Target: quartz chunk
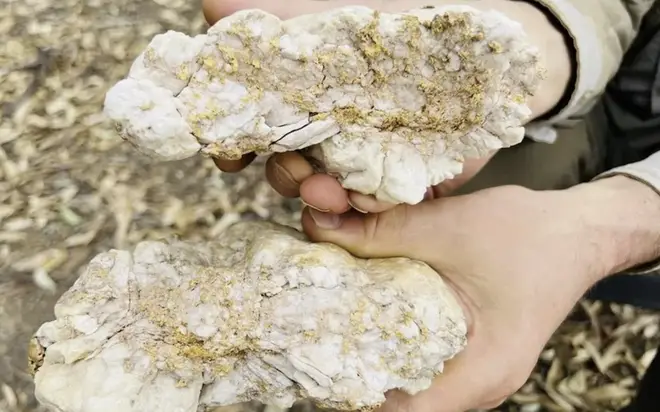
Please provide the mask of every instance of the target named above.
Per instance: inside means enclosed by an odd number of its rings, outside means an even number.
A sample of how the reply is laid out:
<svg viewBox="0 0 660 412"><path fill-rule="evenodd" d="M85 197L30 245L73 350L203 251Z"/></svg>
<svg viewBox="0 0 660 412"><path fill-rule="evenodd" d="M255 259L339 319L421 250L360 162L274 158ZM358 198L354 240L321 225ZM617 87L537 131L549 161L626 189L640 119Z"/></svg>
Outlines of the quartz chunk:
<svg viewBox="0 0 660 412"><path fill-rule="evenodd" d="M218 21L206 34L193 37L172 31L157 35L132 66L127 78L117 83L106 95L105 112L116 124L119 134L143 153L164 161L182 159L200 153L236 160L246 153L268 154L303 149L346 188L389 202L414 204L422 201L427 188L461 173L465 159L484 157L493 151L519 143L524 137L524 123L532 116L527 101L541 79L537 49L529 44L522 25L495 11L482 11L466 6L431 7L398 14L380 13L363 6L350 6L284 20L258 9L243 10Z"/></svg>
<svg viewBox="0 0 660 412"><path fill-rule="evenodd" d="M403 258L359 260L335 245L311 243L297 230L265 222L240 222L229 228L218 240L202 243L144 241L132 251L113 250L97 255L69 291L65 292L55 307L56 320L43 324L31 342L30 359L35 375L36 397L42 404L57 412L194 412L253 400L280 407L289 407L295 400L310 399L323 407L346 410L375 407L384 401L384 392L397 388L413 394L429 387L434 376L442 373L444 362L459 353L466 344L466 326L462 310L442 278L426 264Z"/></svg>

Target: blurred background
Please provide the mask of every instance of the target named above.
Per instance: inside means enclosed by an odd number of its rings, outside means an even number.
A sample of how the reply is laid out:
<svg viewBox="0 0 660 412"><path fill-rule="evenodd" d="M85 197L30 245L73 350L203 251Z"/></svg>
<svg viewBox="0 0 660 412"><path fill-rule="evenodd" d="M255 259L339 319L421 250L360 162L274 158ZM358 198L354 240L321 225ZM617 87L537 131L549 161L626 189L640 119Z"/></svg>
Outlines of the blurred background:
<svg viewBox="0 0 660 412"><path fill-rule="evenodd" d="M227 226L240 219L268 218L298 228L300 202L279 197L263 179L263 162L258 162L239 174L222 174L208 159L199 158L159 165L140 155L120 139L101 113L105 91L128 72L129 65L154 35L169 29L195 34L206 30L199 0L0 0L0 412L39 411L27 367L26 347L31 335L42 323L53 319L52 306L94 255L110 248L128 248L141 240L165 238L202 239L216 236ZM586 301L580 303L546 348L530 381L499 411L614 411L631 400L638 380L651 361L660 342L660 316L625 306ZM252 404L230 409L261 410L263 406ZM309 410L312 406L302 403L296 409Z"/></svg>

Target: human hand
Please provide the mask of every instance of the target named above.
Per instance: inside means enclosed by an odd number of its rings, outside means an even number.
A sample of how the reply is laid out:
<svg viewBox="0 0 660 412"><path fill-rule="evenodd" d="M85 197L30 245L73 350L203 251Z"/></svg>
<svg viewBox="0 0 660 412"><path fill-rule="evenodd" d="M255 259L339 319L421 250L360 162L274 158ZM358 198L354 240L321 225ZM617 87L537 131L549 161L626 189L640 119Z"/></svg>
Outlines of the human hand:
<svg viewBox="0 0 660 412"><path fill-rule="evenodd" d="M390 393L380 412L462 412L475 408L494 408L523 385L532 371L545 344L579 299L597 280L654 256L631 258L623 250L642 250L641 241L628 242L623 234L638 231L641 223L626 215L634 205L649 204L657 195L643 185L623 177L616 177L562 191L535 192L519 187L508 186L490 189L468 195L436 199L412 206L401 205L380 214L349 213L339 217L305 209L302 220L304 231L313 240L337 244L358 256L367 258L405 256L427 262L443 276L462 302L469 323L468 344L465 350L446 364L445 370L428 390L413 396L398 392ZM655 215L639 210L639 214L654 220ZM654 240L646 239L647 250L655 246Z"/></svg>

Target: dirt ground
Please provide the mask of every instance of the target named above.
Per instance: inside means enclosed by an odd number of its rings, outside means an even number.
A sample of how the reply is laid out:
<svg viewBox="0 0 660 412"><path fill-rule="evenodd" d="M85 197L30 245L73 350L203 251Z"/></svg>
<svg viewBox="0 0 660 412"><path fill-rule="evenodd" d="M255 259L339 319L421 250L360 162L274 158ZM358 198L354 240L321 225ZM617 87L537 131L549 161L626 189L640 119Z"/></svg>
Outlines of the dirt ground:
<svg viewBox="0 0 660 412"><path fill-rule="evenodd" d="M268 218L297 227L300 202L279 198L264 181L262 164L258 163L238 175L223 174L202 158L164 164L151 163L119 139L100 113L106 89L125 74L131 62L152 36L169 28L193 34L206 29L196 0L0 0L0 412L40 411L33 397L31 380L26 371L26 346L30 336L41 323L52 319L52 308L59 295L71 285L89 259L104 249L129 247L142 240L175 237L187 239L215 237L237 219ZM628 307L583 301L550 342L529 382L500 411L610 411L627 402L659 343L659 316Z"/></svg>

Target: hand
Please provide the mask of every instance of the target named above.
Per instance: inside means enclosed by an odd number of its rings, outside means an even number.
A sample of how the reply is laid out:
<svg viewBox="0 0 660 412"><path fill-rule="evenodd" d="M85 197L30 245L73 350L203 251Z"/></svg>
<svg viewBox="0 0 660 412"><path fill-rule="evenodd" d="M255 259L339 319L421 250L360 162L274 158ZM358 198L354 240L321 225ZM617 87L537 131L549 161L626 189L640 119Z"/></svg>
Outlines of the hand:
<svg viewBox="0 0 660 412"><path fill-rule="evenodd" d="M561 191L536 192L511 186L485 190L474 194L432 200L413 206L401 205L380 214L351 213L340 216L325 214L306 208L303 213L303 227L310 239L338 244L358 256L369 257L406 256L427 262L446 279L461 301L468 318L469 327L467 348L447 364L445 370L428 390L413 397L400 392L390 393L380 412L462 412L475 408L494 408L521 387L528 378L545 344L579 299L599 279L654 257L657 252L658 223L651 223L660 217L660 198L648 187L624 177L615 177ZM650 227L643 237L636 235L642 227Z"/></svg>
<svg viewBox="0 0 660 412"><path fill-rule="evenodd" d="M315 173L310 164L297 152L272 155L266 164L266 175L269 182L278 193L286 197L300 197L304 203L318 210L340 214L348 211L352 208L364 212L378 213L389 209L395 205L377 201L374 197L344 190L336 179L326 175ZM204 0L203 5L204 13L209 24L213 24L223 17L242 9L251 8L260 8L286 19L301 14L320 12L324 10L354 4L350 1L338 0L325 1L311 0L301 0L296 2L295 7L291 7L291 3L262 0ZM475 176L493 155L480 159L470 159L465 163L463 173L455 178L428 189L426 199L430 199L448 195ZM507 8L506 12L521 21L529 21L531 25L538 26L538 19L545 19L544 15L533 7L524 3L511 2L499 0L485 0L483 8L499 7ZM429 5L427 0L408 0L385 2L378 0L363 0L358 3L386 12L400 12ZM238 160L230 160L214 159L217 166L225 172L238 172L254 161L254 154L249 154ZM478 7L482 5L468 0L451 0L452 4L463 3ZM544 93L550 96L557 93L556 82L551 93ZM547 108L548 104L533 104L537 108ZM450 3L446 0L435 0L435 4ZM534 39L542 36L532 35Z"/></svg>

